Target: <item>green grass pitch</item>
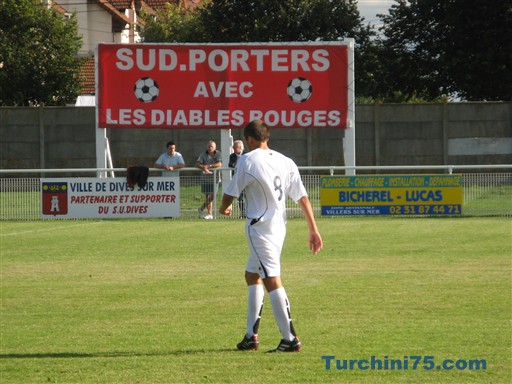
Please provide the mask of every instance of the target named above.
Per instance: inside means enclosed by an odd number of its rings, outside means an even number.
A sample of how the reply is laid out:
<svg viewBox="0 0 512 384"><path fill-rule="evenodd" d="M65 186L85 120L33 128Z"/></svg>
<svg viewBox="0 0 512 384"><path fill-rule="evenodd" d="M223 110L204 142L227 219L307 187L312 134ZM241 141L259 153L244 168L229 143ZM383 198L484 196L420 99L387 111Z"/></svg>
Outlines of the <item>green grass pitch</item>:
<svg viewBox="0 0 512 384"><path fill-rule="evenodd" d="M238 352L234 348L245 332L246 290L243 276L247 250L242 220L149 220L1 222L1 316L0 383L453 383L511 383L511 282L512 220L495 218L320 218L318 222L325 244L320 254L312 256L307 247L307 226L302 219L290 219L282 260L284 284L290 299L294 325L304 345L301 354L268 354L264 351L276 347L280 337L267 296L260 328L260 352ZM487 369L430 369L427 363L400 369L338 369L334 361L328 371L324 355L340 361L379 359L387 362L411 356L431 356L437 367L443 360L485 360Z"/></svg>

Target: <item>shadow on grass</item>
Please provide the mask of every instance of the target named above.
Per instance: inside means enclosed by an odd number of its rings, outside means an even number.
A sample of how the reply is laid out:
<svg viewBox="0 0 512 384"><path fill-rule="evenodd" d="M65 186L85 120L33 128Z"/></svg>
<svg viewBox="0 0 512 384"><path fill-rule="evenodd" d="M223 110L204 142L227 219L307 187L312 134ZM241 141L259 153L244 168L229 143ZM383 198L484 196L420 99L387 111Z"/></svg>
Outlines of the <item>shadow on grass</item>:
<svg viewBox="0 0 512 384"><path fill-rule="evenodd" d="M75 353L70 352L54 353L24 353L0 354L0 359L52 359L75 358L111 358L134 357L146 357L169 356L176 356L200 354L233 352L237 349L229 349L213 349L181 350L162 352L123 352Z"/></svg>

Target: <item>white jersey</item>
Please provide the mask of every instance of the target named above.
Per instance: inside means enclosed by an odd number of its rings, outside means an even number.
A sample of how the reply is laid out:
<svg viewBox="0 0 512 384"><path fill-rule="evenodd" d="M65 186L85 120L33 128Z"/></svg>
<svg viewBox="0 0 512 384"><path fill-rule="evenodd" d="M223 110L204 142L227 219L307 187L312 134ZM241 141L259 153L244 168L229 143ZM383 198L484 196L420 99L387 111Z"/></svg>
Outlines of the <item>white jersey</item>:
<svg viewBox="0 0 512 384"><path fill-rule="evenodd" d="M278 152L268 149L255 149L242 156L237 163L236 171L230 184L223 193L237 198L244 190L246 198L246 217L251 220L258 220L259 225L265 223L267 228L284 228L286 221L286 201L288 196L296 202L307 194L296 165L291 159Z"/></svg>

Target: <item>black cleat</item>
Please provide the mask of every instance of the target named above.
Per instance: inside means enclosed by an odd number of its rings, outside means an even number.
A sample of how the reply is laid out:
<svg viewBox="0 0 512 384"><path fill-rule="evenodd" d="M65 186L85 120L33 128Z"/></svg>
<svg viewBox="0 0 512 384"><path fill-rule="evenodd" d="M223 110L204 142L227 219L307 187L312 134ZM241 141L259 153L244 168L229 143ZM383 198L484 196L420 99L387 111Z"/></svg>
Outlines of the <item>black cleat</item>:
<svg viewBox="0 0 512 384"><path fill-rule="evenodd" d="M239 343L237 345L237 349L240 350L258 350L259 346L259 344L258 337L255 335L251 337L244 336L243 340Z"/></svg>
<svg viewBox="0 0 512 384"><path fill-rule="evenodd" d="M289 341L282 339L280 343L276 349L271 350L267 351L270 353L279 352L300 352L301 350L301 345L300 341L298 337L295 337L293 341Z"/></svg>

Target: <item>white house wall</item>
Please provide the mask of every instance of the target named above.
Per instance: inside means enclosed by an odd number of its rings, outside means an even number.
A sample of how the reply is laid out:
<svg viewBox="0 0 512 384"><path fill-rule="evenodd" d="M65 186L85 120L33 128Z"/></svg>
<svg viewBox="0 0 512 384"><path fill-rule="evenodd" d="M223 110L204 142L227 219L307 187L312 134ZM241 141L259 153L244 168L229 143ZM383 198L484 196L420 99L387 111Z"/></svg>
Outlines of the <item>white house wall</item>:
<svg viewBox="0 0 512 384"><path fill-rule="evenodd" d="M120 33L116 34L112 32L112 15L98 5L86 1L80 2L73 0L59 0L59 4L69 12L75 12L78 24L78 32L82 35L83 41L82 47L79 51L79 56L89 56L94 53L96 44L100 42L111 43L122 43L127 42L122 38ZM125 36L129 36L128 31Z"/></svg>

